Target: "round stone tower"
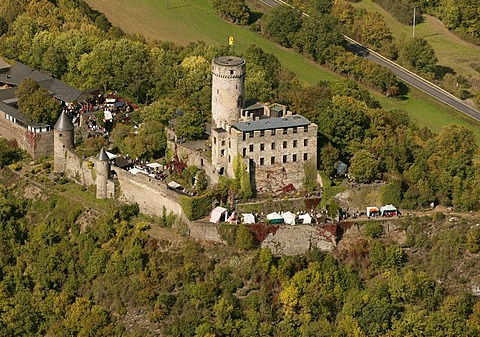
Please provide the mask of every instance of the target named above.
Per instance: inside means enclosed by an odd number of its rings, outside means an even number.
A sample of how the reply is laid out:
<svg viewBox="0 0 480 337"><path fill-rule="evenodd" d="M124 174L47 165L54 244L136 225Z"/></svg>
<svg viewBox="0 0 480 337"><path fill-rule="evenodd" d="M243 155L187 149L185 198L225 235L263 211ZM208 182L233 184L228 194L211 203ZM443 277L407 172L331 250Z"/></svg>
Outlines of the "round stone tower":
<svg viewBox="0 0 480 337"><path fill-rule="evenodd" d="M103 148L97 157L95 166L97 175L96 182L96 197L99 199L104 199L108 197L107 191L107 187L110 169L110 165L108 156Z"/></svg>
<svg viewBox="0 0 480 337"><path fill-rule="evenodd" d="M74 127L67 114L63 111L59 117L54 127L54 172L63 172L65 171L67 156L67 151L73 147L74 143Z"/></svg>
<svg viewBox="0 0 480 337"><path fill-rule="evenodd" d="M238 122L240 111L244 106L244 94L246 66L245 60L241 58L233 56L224 56L215 58L212 62L212 126L226 128L227 124L233 124Z"/></svg>

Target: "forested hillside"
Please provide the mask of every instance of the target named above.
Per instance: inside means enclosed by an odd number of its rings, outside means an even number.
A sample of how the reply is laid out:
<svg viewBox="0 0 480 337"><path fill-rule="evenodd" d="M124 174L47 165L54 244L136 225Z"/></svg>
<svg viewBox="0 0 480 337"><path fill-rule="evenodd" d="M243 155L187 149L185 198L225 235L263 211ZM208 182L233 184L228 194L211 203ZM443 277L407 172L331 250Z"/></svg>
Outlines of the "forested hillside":
<svg viewBox="0 0 480 337"><path fill-rule="evenodd" d="M395 225L395 232L405 237L401 240L378 221L360 224L360 231L343 244L332 254L314 250L304 255L276 257L267 249L257 249L247 228L241 225L229 246L197 243L174 233L178 222L171 214L155 219L139 215L137 205L116 206L110 201L96 202L92 192L64 179L53 182L48 160L15 165L16 173L7 168L0 171L0 336L250 336L436 336L480 336L480 301L472 295L470 288L480 281L478 272L480 232L478 227L469 228L479 219L447 219L440 213L421 218L407 217Z"/></svg>

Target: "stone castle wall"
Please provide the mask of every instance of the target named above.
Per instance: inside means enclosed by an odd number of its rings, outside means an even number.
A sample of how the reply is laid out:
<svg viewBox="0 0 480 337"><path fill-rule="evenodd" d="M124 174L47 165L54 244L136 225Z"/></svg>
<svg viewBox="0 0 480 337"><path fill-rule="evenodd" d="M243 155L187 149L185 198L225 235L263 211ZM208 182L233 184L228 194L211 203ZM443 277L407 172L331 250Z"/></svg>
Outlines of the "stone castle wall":
<svg viewBox="0 0 480 337"><path fill-rule="evenodd" d="M34 160L42 157L51 156L53 153L53 130L48 132L36 133L29 131L24 127L10 121L5 118L5 113L0 112L0 135L7 140L15 140L20 148L26 151Z"/></svg>
<svg viewBox="0 0 480 337"><path fill-rule="evenodd" d="M111 167L116 172L120 186L120 194L119 199L125 202L133 203L134 202L138 203L141 212L156 216L162 216L163 211L163 207L165 207L167 213L171 212L184 218L184 214L178 201L180 196L175 192L168 189L165 183L140 173L134 175L124 170L117 167Z"/></svg>

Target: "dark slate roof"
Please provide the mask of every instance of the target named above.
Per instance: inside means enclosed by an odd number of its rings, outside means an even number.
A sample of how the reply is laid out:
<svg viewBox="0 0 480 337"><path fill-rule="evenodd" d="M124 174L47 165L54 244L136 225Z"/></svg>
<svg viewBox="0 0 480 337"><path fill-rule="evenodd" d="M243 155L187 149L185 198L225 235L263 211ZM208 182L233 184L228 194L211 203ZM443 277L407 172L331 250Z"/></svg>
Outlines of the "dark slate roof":
<svg viewBox="0 0 480 337"><path fill-rule="evenodd" d="M13 117L24 124L33 127L45 127L50 126L47 124L34 122L32 121L25 115L15 108L6 104L5 103L0 101L0 111L2 111L7 114Z"/></svg>
<svg viewBox="0 0 480 337"><path fill-rule="evenodd" d="M12 66L0 57L0 71L7 69L11 67Z"/></svg>
<svg viewBox="0 0 480 337"><path fill-rule="evenodd" d="M244 132L248 132L262 130L276 129L307 126L312 123L306 118L300 115L293 115L291 116L270 118L257 120L248 122L242 122L231 125L237 129Z"/></svg>
<svg viewBox="0 0 480 337"><path fill-rule="evenodd" d="M81 91L59 80L55 79L49 75L31 68L19 62L15 62L11 67L7 73L0 74L0 82L6 83L12 85L18 86L21 82L23 80L27 78L31 78L37 82L40 86L51 93L56 98L64 102L71 103L74 101L79 101L84 99L90 93L95 90Z"/></svg>
<svg viewBox="0 0 480 337"><path fill-rule="evenodd" d="M255 110L264 109L264 106L258 103L254 103L256 104L253 104L243 109L243 110L247 111L251 110Z"/></svg>
<svg viewBox="0 0 480 337"><path fill-rule="evenodd" d="M74 127L70 119L64 111L62 111L54 127L55 130L60 131L70 131L74 129Z"/></svg>
<svg viewBox="0 0 480 337"><path fill-rule="evenodd" d="M17 88L15 87L11 87L13 88L1 89L0 92L0 101L2 101L4 102L8 100L12 100L12 99L16 98L16 93L15 95Z"/></svg>
<svg viewBox="0 0 480 337"><path fill-rule="evenodd" d="M0 74L0 82L8 83L9 84L18 86L24 78L31 78L37 82L39 82L50 79L52 77L48 75L33 69L19 62L15 62L11 67L8 72L4 74Z"/></svg>
<svg viewBox="0 0 480 337"><path fill-rule="evenodd" d="M98 156L97 157L98 160L103 161L108 161L109 159L109 158L105 150L103 149L105 148L102 148Z"/></svg>

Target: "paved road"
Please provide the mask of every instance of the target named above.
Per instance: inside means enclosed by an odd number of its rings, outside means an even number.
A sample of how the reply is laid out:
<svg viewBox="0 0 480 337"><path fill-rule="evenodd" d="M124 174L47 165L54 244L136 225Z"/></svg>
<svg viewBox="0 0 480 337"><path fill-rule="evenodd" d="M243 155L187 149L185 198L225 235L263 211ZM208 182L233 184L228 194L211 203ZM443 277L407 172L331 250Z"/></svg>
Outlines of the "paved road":
<svg viewBox="0 0 480 337"><path fill-rule="evenodd" d="M472 118L480 122L480 112L456 97L432 83L428 81L375 52L367 48L362 46L354 40L346 36L344 36L347 42L347 49L358 55L390 69L398 78L430 95L440 101L450 106ZM259 0L263 3L271 7L281 4L287 4L281 0ZM310 16L304 12L303 15Z"/></svg>

